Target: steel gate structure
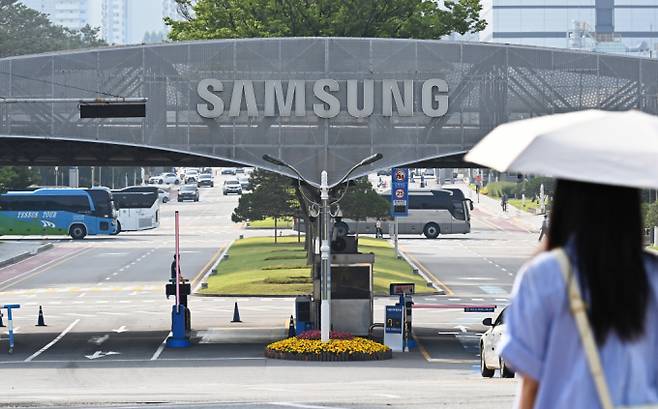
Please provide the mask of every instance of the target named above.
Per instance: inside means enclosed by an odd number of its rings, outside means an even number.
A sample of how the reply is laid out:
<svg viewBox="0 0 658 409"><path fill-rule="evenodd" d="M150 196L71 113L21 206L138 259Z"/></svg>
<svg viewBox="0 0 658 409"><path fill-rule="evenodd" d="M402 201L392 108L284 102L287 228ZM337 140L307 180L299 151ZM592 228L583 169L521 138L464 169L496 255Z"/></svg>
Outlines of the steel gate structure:
<svg viewBox="0 0 658 409"><path fill-rule="evenodd" d="M223 165L242 164L283 171L261 159L264 153L279 157L298 168L309 181L319 184L320 172L326 168L331 183L339 179L351 166L372 153L383 153L383 159L353 176L364 174L374 169L403 165L436 167L463 166L460 156L497 125L522 118L593 108L612 110L638 109L657 114L658 64L656 60L567 50L480 43L414 40L337 38L277 38L202 41L68 51L0 59L0 98L92 98L108 96L147 97L146 118L106 119L80 119L77 103L0 103L0 164L23 165ZM201 89L221 98L225 108L219 116L204 117L199 112L219 107L202 98ZM267 114L266 88L278 86L278 110ZM435 109L446 94L448 106L445 115L426 115L426 109ZM350 96L363 113L372 102L370 115L355 116L347 107ZM445 82L447 89L437 86L424 88L427 81ZM338 101L339 109L330 113L332 106L328 93ZM294 95L287 93L295 82L299 87ZM301 107L292 101L304 94ZM285 105L294 112L281 113ZM230 106L237 93L241 98Z"/></svg>

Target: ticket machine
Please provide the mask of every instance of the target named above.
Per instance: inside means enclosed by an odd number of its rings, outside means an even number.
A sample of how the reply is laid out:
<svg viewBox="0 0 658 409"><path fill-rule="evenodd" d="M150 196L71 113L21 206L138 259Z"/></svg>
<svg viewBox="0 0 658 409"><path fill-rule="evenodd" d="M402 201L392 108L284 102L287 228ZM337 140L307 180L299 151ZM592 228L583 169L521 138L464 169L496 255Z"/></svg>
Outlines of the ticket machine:
<svg viewBox="0 0 658 409"><path fill-rule="evenodd" d="M386 306L384 329L384 344L390 348L395 352L404 352L404 347L405 307L402 305L396 304L398 305Z"/></svg>

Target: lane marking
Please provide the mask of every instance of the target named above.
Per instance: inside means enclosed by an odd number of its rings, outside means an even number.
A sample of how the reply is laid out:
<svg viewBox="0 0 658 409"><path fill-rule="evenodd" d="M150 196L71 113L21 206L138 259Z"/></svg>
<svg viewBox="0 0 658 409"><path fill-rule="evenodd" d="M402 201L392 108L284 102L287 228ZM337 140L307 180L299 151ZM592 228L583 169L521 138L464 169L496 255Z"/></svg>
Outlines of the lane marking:
<svg viewBox="0 0 658 409"><path fill-rule="evenodd" d="M305 404L301 403L283 402L268 402L267 405L276 406L280 406L293 408L306 409L347 409L343 407L329 406L322 406Z"/></svg>
<svg viewBox="0 0 658 409"><path fill-rule="evenodd" d="M150 361L153 361L158 360L159 357L163 351L166 345L166 342L169 337L173 335L174 334L170 331L159 346L150 359Z"/></svg>
<svg viewBox="0 0 658 409"><path fill-rule="evenodd" d="M4 291L9 288L34 276L47 271L54 267L55 267L78 256L85 252L91 250L91 248L84 248L71 254L65 255L59 258L34 268L28 271L8 279L0 283L0 291ZM15 282L7 283L13 280Z"/></svg>
<svg viewBox="0 0 658 409"><path fill-rule="evenodd" d="M54 339L39 350L24 360L24 362L30 362L44 352L54 345L60 340L80 322L80 319L76 319L63 331Z"/></svg>
<svg viewBox="0 0 658 409"><path fill-rule="evenodd" d="M455 294L453 290L449 287L434 274L430 272L430 271L425 265L420 262L404 248L403 252L404 251L408 258L421 269L422 269L425 274L434 279L434 280L444 291L446 296L454 296Z"/></svg>

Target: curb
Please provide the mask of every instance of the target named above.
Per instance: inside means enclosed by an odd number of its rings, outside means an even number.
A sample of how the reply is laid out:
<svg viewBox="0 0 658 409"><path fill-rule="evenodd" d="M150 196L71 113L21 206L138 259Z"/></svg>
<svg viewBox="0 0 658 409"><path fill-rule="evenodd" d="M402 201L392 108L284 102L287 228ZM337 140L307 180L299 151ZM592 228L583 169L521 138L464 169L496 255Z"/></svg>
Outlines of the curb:
<svg viewBox="0 0 658 409"><path fill-rule="evenodd" d="M445 289L441 288L441 284L437 283L432 274L426 271L414 262L411 259L398 245L398 250L402 258L411 266L413 270L417 271L420 276L429 284L436 290L434 294L439 295L444 295L448 293Z"/></svg>
<svg viewBox="0 0 658 409"><path fill-rule="evenodd" d="M307 295L309 294L286 295L257 294L205 294L195 293L194 296L205 297L228 298L294 298L301 295Z"/></svg>
<svg viewBox="0 0 658 409"><path fill-rule="evenodd" d="M1 268L17 263L33 256L41 253L54 247L54 243L47 243L31 251L27 251L19 254L13 257L0 261L0 268Z"/></svg>
<svg viewBox="0 0 658 409"><path fill-rule="evenodd" d="M207 279L211 272L217 268L217 267L225 257L225 256L235 241L236 240L232 240L224 249L220 254L216 261L213 263L198 281L194 288L192 292L193 295L204 296L209 296L205 294L198 294L199 289L201 288L202 284L207 282Z"/></svg>

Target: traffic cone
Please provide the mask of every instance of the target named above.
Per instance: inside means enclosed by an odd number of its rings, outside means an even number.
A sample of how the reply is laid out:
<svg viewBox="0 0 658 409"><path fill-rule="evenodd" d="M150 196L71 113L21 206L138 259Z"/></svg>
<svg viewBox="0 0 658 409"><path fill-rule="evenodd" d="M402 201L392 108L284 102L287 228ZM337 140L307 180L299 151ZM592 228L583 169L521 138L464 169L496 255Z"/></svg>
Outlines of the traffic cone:
<svg viewBox="0 0 658 409"><path fill-rule="evenodd" d="M39 306L38 321L36 325L37 326L46 326L44 319L42 308L42 306Z"/></svg>
<svg viewBox="0 0 658 409"><path fill-rule="evenodd" d="M4 323L3 322L3 318L2 320L3 316L2 311L0 311L0 327L5 327Z"/></svg>
<svg viewBox="0 0 658 409"><path fill-rule="evenodd" d="M291 314L290 318L288 332L288 338L291 338L296 336L296 329L295 329L293 316Z"/></svg>
<svg viewBox="0 0 658 409"><path fill-rule="evenodd" d="M237 302L235 302L234 309L233 318L231 322L234 323L238 323L242 322L240 319L239 311Z"/></svg>

